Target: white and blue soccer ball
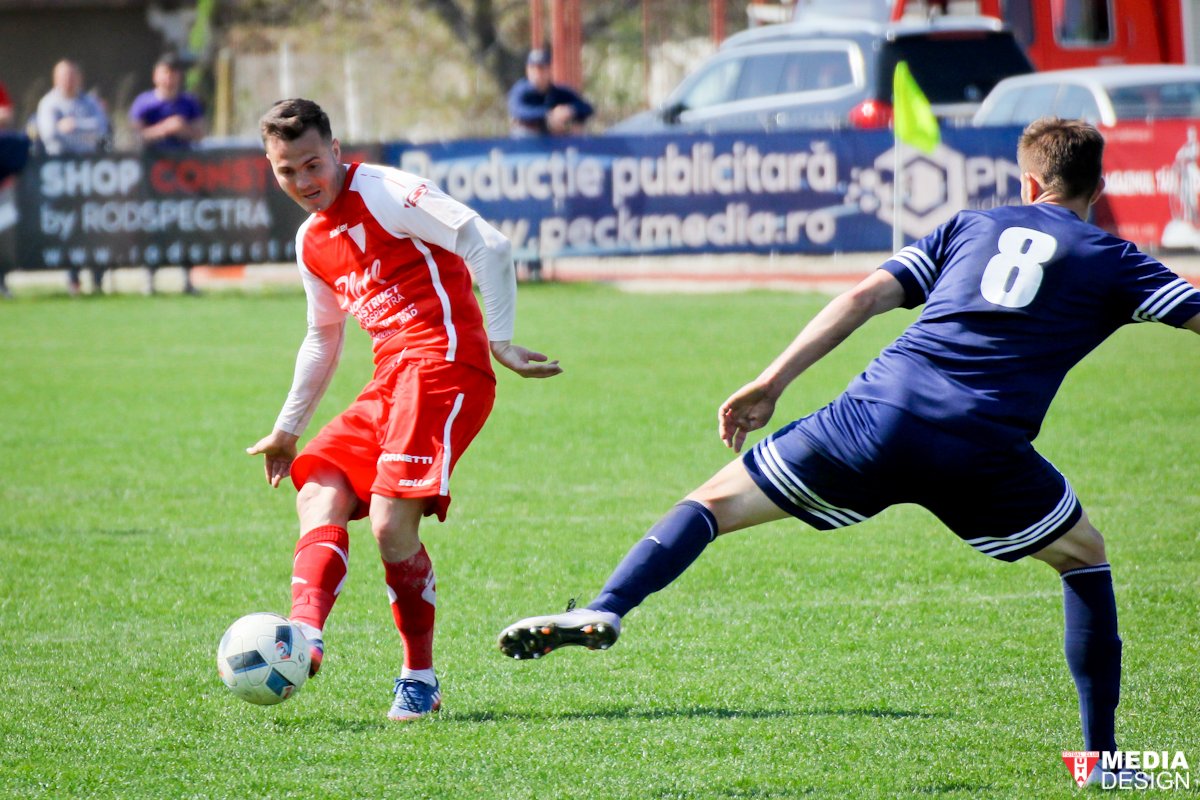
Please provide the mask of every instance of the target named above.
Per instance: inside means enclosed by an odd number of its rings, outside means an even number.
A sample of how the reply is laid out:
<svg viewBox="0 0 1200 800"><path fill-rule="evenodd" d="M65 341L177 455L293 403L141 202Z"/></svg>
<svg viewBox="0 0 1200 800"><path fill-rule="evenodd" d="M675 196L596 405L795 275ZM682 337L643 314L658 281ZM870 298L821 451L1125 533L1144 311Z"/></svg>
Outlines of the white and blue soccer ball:
<svg viewBox="0 0 1200 800"><path fill-rule="evenodd" d="M310 649L308 641L296 624L279 615L271 613L252 613L237 620L226 630L219 643L217 655L218 671L223 682L238 697L253 704L266 705L281 703L299 691L309 677Z"/></svg>

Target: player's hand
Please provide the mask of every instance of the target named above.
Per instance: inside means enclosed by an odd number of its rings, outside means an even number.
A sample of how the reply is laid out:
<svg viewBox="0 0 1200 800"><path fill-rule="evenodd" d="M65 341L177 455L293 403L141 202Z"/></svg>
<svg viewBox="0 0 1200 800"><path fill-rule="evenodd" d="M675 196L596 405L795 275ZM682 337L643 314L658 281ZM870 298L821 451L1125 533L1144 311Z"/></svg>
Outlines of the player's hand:
<svg viewBox="0 0 1200 800"><path fill-rule="evenodd" d="M493 357L501 364L523 377L530 378L545 378L560 374L562 370L557 360L550 361L547 356L539 352L533 351L506 341L492 341L490 344Z"/></svg>
<svg viewBox="0 0 1200 800"><path fill-rule="evenodd" d="M748 433L765 426L773 414L778 397L765 386L756 382L752 382L738 390L723 403L718 412L718 433L725 445L739 452Z"/></svg>
<svg viewBox="0 0 1200 800"><path fill-rule="evenodd" d="M277 429L246 450L247 454L252 456L261 454L265 456L265 472L267 481L273 488L277 488L282 480L289 475L291 465L297 454L296 444L299 437L285 431Z"/></svg>
<svg viewBox="0 0 1200 800"><path fill-rule="evenodd" d="M561 104L554 107L547 113L546 120L548 129L551 133L560 134L570 133L574 122L574 108L569 104Z"/></svg>
<svg viewBox="0 0 1200 800"><path fill-rule="evenodd" d="M186 132L189 125L188 119L181 114L175 114L163 120L164 132L168 135L178 135Z"/></svg>

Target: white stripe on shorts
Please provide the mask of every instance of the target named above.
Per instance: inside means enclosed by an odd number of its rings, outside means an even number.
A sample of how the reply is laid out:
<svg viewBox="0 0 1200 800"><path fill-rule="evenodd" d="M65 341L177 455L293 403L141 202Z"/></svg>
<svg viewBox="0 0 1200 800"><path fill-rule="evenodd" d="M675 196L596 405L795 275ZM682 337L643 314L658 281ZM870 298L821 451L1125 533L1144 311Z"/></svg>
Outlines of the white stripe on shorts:
<svg viewBox="0 0 1200 800"><path fill-rule="evenodd" d="M1076 498L1070 484L1066 483L1065 493L1052 511L1043 519L1023 530L1006 537L980 537L966 540L971 546L988 555L997 556L1027 547L1050 534L1056 529L1070 516L1076 504Z"/></svg>
<svg viewBox="0 0 1200 800"><path fill-rule="evenodd" d="M451 432L453 423L462 406L464 394L460 392L456 396L453 407L445 424L443 440L443 459L439 495L444 496L449 495L449 485L452 454Z"/></svg>
<svg viewBox="0 0 1200 800"><path fill-rule="evenodd" d="M776 489L793 503L806 511L836 527L845 527L865 520L864 516L850 509L836 507L822 499L808 487L788 468L776 449L773 439L769 438L755 446L753 453L756 462L762 472Z"/></svg>

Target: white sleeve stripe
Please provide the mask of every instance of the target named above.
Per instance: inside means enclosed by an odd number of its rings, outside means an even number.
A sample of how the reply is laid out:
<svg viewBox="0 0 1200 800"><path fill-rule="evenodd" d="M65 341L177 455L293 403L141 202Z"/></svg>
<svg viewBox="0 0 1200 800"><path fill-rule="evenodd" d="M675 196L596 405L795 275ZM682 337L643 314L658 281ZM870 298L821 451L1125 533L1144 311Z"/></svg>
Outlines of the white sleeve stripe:
<svg viewBox="0 0 1200 800"><path fill-rule="evenodd" d="M1190 285L1181 279L1177 279L1163 287L1153 294L1150 299L1143 303L1142 307L1148 314L1155 314L1159 308L1173 296L1182 293L1186 293L1191 289Z"/></svg>
<svg viewBox="0 0 1200 800"><path fill-rule="evenodd" d="M892 256L892 260L899 263L904 266L917 281L923 290L927 292L927 282L924 276L918 269L908 256L904 254L898 253Z"/></svg>
<svg viewBox="0 0 1200 800"><path fill-rule="evenodd" d="M892 260L899 262L910 272L917 281L925 295L929 293L932 283L929 277L925 274L920 265L914 262L908 254L902 253L897 253L892 258Z"/></svg>
<svg viewBox="0 0 1200 800"><path fill-rule="evenodd" d="M924 283L927 276L920 263L909 254L902 251L893 255L893 259L905 265L909 270Z"/></svg>
<svg viewBox="0 0 1200 800"><path fill-rule="evenodd" d="M1191 296L1200 293L1185 280L1180 278L1162 287L1149 297L1134 313L1134 318L1145 321L1157 321Z"/></svg>
<svg viewBox="0 0 1200 800"><path fill-rule="evenodd" d="M1181 304L1193 296L1200 296L1200 292L1193 289L1191 290L1182 292L1166 305L1156 310L1155 315L1160 319L1164 317Z"/></svg>
<svg viewBox="0 0 1200 800"><path fill-rule="evenodd" d="M934 277L937 273L937 269L931 258L923 251L918 248L911 246L907 246L901 250L914 256L928 268L929 273Z"/></svg>
<svg viewBox="0 0 1200 800"><path fill-rule="evenodd" d="M910 264L924 276L926 285L931 286L935 279L937 274L936 268L928 258L927 255L918 249L910 246L902 249L897 255L902 255L906 263Z"/></svg>

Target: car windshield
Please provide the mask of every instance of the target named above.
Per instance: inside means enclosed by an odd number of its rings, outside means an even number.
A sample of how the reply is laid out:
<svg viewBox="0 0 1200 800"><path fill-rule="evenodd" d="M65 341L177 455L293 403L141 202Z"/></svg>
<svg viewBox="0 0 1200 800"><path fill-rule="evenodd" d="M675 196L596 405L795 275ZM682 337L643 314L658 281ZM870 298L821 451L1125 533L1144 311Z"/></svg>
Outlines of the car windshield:
<svg viewBox="0 0 1200 800"><path fill-rule="evenodd" d="M880 74L885 85L879 87L880 96L890 100L892 88L891 76L897 63L902 60L907 62L914 77L931 104L979 103L1002 78L1033 71L1030 63L1011 34L1005 32L947 31L927 35L902 37L884 47L880 57Z"/></svg>
<svg viewBox="0 0 1200 800"><path fill-rule="evenodd" d="M1162 119L1174 119L1200 117L1200 80L1175 83L1149 83L1141 85L1114 87L1108 90L1117 120Z"/></svg>
<svg viewBox="0 0 1200 800"><path fill-rule="evenodd" d="M711 106L734 101L741 101L782 94L835 89L854 85L850 51L845 47L812 47L805 45L799 50L788 50L750 55L744 58L732 58L718 63L698 77L678 100L681 110L701 110Z"/></svg>
<svg viewBox="0 0 1200 800"><path fill-rule="evenodd" d="M699 109L731 100L744 64L743 59L728 59L719 62L701 74L677 101L682 109Z"/></svg>

